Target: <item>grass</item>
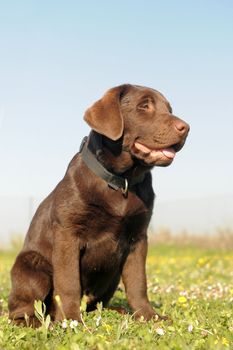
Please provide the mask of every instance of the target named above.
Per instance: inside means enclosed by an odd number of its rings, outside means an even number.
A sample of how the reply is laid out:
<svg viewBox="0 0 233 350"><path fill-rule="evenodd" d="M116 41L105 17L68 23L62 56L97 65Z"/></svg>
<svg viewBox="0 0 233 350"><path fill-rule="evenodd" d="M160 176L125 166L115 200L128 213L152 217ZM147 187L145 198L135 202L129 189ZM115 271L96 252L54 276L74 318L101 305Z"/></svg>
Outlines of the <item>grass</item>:
<svg viewBox="0 0 233 350"><path fill-rule="evenodd" d="M207 250L187 246L183 247L167 246L161 244L150 248L147 261L148 291L150 300L159 313L169 315L170 321L154 322L134 321L131 314L123 316L112 310L102 309L100 304L97 311L87 314L85 312L85 302L82 303L84 326L75 322L64 322L58 325L49 325L49 319L43 316L43 309L41 303L36 303L37 313L42 322L42 326L38 330L17 327L9 323L7 316L7 298L10 286L9 275L10 268L14 259L14 254L10 252L0 252L0 349L30 349L37 350L50 349L66 350L91 349L95 350L110 349L163 349L233 349L233 251ZM115 294L111 302L113 306L122 305L127 307L124 291L120 288Z"/></svg>

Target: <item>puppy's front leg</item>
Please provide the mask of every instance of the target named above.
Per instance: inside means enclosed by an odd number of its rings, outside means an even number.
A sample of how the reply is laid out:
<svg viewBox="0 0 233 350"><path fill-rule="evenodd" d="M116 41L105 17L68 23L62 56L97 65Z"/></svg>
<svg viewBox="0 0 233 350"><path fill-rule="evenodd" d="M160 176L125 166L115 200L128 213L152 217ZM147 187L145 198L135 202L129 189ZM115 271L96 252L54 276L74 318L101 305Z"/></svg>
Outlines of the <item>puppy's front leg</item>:
<svg viewBox="0 0 233 350"><path fill-rule="evenodd" d="M54 240L53 255L52 261L53 265L53 275L54 293L54 297L58 295L60 298L60 302L55 302L55 321L59 321L65 318L67 319L71 319L80 321L80 306L81 292L79 264L80 252L80 247L79 240L76 234L72 233L70 229L59 228L54 231L55 236Z"/></svg>
<svg viewBox="0 0 233 350"><path fill-rule="evenodd" d="M147 287L145 267L147 251L147 238L145 238L136 243L133 249L129 254L124 265L122 273L122 277L126 292L127 297L129 304L132 309L134 313L135 318L140 318L142 315L146 321L157 315L151 306L148 299L147 292Z"/></svg>

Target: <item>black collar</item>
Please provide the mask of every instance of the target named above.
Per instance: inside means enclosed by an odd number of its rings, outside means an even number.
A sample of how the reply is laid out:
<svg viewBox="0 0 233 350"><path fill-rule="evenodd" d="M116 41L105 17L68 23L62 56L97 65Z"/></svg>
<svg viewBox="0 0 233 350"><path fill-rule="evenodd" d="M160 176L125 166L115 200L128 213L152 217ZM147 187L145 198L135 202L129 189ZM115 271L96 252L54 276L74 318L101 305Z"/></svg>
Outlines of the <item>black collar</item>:
<svg viewBox="0 0 233 350"><path fill-rule="evenodd" d="M120 189L121 190L124 197L127 198L128 192L128 190L137 184L143 182L144 178L145 178L145 174L139 175L141 176L133 177L130 181L126 178L112 173L105 168L97 159L94 153L89 149L88 144L88 137L84 137L79 150L83 160L90 170L98 176L107 182L108 186L113 189L116 190Z"/></svg>

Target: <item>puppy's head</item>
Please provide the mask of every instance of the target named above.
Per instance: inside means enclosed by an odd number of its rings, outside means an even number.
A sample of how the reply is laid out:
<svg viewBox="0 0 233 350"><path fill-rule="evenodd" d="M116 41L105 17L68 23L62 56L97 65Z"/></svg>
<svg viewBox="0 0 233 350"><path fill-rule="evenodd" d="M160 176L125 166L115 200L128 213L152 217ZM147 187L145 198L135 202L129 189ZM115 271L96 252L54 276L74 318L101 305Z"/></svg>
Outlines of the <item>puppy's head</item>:
<svg viewBox="0 0 233 350"><path fill-rule="evenodd" d="M172 163L176 153L183 147L189 131L189 125L182 120L172 114L172 110L170 104L161 93L153 89L134 85L125 84L111 89L99 100L92 105L85 113L84 118L91 128L110 139L115 141L122 138L122 143L123 149L129 152L133 158L140 160L144 165L151 166L166 166Z"/></svg>

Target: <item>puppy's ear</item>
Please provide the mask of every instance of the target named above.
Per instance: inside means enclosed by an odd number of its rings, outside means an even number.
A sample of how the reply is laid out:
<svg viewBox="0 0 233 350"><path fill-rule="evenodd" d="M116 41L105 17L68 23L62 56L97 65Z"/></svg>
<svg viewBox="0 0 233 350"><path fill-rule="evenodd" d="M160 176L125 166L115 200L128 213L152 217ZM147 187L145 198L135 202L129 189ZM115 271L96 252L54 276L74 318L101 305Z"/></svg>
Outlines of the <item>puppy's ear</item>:
<svg viewBox="0 0 233 350"><path fill-rule="evenodd" d="M125 84L113 88L107 91L105 95L99 100L96 102L85 112L84 119L92 129L103 135L104 135L113 140L117 140L122 136L124 127L123 118L121 114L120 107L120 101L124 94L127 92L131 85Z"/></svg>

